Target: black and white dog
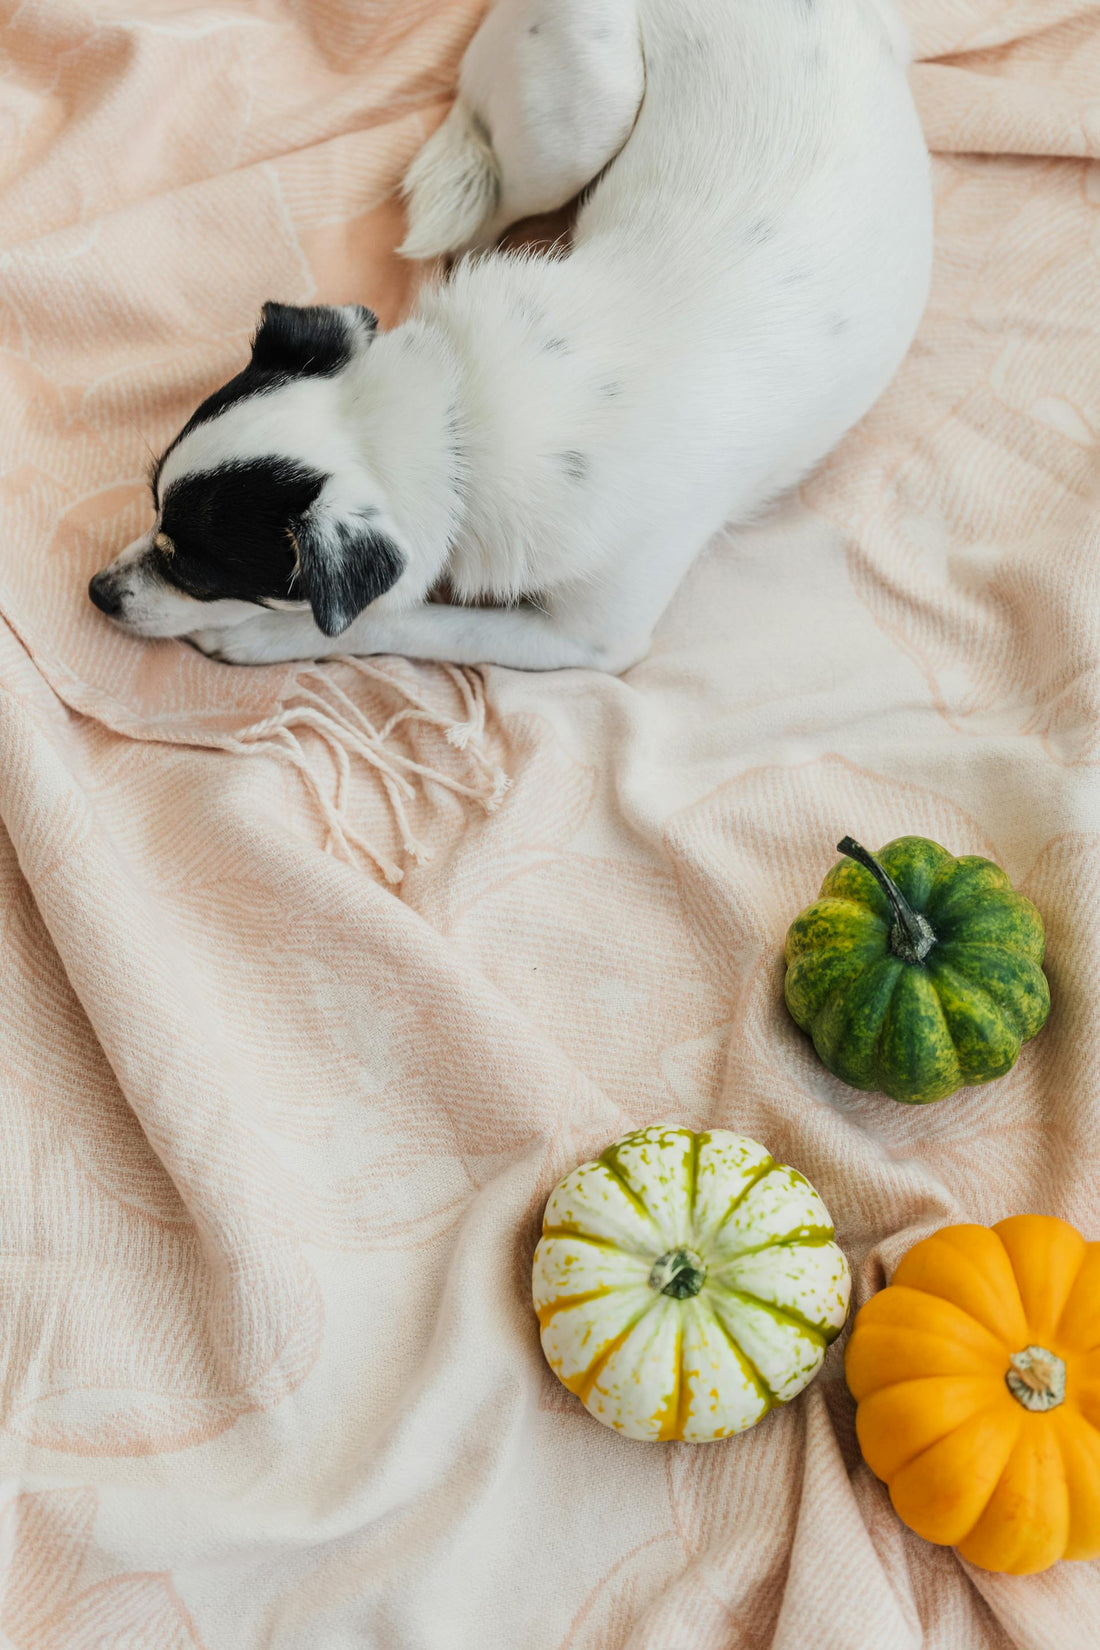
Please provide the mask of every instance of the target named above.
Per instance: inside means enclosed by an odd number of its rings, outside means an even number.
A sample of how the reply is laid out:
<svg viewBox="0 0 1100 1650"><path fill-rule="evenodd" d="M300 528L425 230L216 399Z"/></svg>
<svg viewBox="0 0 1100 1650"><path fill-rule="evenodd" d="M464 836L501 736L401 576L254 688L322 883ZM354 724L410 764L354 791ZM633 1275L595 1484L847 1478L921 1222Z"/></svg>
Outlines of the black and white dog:
<svg viewBox="0 0 1100 1650"><path fill-rule="evenodd" d="M534 669L583 665L618 672L646 654L654 627L693 558L724 521L748 518L817 463L884 390L910 342L926 299L931 247L930 168L907 84L907 47L891 0L498 0L465 55L457 104L408 174L408 257L471 251L399 327L381 335L366 308L266 306L247 366L199 408L155 467L155 524L91 582L92 601L128 629L144 636L187 636L206 652L237 663L381 652ZM484 250L512 220L560 207L589 184L567 255L518 255ZM444 580L454 602L429 599Z"/></svg>

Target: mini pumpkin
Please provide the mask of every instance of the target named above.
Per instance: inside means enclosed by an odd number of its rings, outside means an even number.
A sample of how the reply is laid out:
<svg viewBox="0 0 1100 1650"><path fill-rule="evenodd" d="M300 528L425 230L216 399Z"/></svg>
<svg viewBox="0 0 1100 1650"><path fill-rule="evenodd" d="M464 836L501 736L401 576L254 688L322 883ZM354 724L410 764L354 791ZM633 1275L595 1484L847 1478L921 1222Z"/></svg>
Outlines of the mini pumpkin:
<svg viewBox="0 0 1100 1650"><path fill-rule="evenodd" d="M533 1267L533 1292L544 1352L553 1370L596 1419L633 1439L707 1441L740 1432L795 1396L815 1375L847 1315L851 1277L826 1208L810 1183L754 1141L723 1129L697 1134L683 1128L649 1128L627 1136L565 1177L548 1200Z"/></svg>
<svg viewBox="0 0 1100 1650"><path fill-rule="evenodd" d="M859 1310L846 1352L846 1375L857 1404L856 1425L860 1447L871 1470L887 1483L894 1508L907 1525L931 1542L956 1546L964 1558L985 1569L1028 1575L1059 1560L1100 1557L1100 1243L1087 1243L1071 1225L1051 1217L1024 1215L988 1227L951 1225L913 1247L898 1266L892 1283Z"/></svg>
<svg viewBox="0 0 1100 1650"><path fill-rule="evenodd" d="M856 1088L878 1090L901 1102L922 1103L943 1099L961 1087L989 1082L1012 1069L1023 1043L1038 1033L1050 1012L1049 990L1042 968L1045 940L1041 916L1029 899L1013 890L1005 872L988 859L970 855L954 857L933 841L913 836L897 838L874 856L847 836L837 845L844 858L826 875L819 898L791 924L786 940L785 1000L796 1023L811 1035L819 1057L833 1074Z"/></svg>

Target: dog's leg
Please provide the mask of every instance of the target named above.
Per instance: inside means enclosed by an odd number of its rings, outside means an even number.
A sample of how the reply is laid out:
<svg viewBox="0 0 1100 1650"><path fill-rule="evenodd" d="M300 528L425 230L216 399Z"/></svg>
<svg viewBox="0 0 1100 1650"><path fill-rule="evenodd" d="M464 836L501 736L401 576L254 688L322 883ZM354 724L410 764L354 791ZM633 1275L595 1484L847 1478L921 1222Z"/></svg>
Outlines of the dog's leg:
<svg viewBox="0 0 1100 1650"><path fill-rule="evenodd" d="M362 614L340 637L327 637L317 628L308 612L266 612L231 628L200 631L188 638L203 652L231 664L260 664L305 659L389 654L461 664L494 664L522 670L549 670L582 666L617 674L644 654L650 638L600 640L586 624L573 625L549 612L524 606L512 609L480 609L428 604L403 613L382 615Z"/></svg>
<svg viewBox="0 0 1100 1650"><path fill-rule="evenodd" d="M402 614L375 617L365 613L337 638L326 637L314 624L309 613L267 613L228 629L200 631L188 638L204 653L231 664L260 664L295 660L387 654L462 664L496 664L523 670L551 670L569 667L622 668L631 660L615 661L597 643L570 634L545 613L531 609L475 609L429 604Z"/></svg>
<svg viewBox="0 0 1100 1650"><path fill-rule="evenodd" d="M401 252L409 258L430 258L491 244L509 225L525 217L557 211L590 182L622 147L633 125L643 90L644 71L635 0L497 0L465 53L455 106L414 162L403 184L408 203L408 230Z"/></svg>

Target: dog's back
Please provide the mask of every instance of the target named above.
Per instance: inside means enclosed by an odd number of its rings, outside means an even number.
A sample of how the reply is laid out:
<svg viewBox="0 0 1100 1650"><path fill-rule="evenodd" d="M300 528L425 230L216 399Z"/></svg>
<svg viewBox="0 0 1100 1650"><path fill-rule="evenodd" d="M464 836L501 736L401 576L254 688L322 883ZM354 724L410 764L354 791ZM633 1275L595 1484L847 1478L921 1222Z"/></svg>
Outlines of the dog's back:
<svg viewBox="0 0 1100 1650"><path fill-rule="evenodd" d="M926 298L931 252L931 203L927 156L905 79L908 63L906 36L890 4L868 0L640 0L639 13L646 70L646 90L631 137L578 214L574 261L607 296L606 322L624 314L624 289L635 295L649 322L637 340L654 382L672 372L733 459L729 474L756 472L752 490L774 491L814 464L884 389L911 341ZM733 375L741 391L734 399L721 393ZM774 474L765 461L769 442L777 448ZM751 508L754 500L742 495L733 508ZM679 399L673 424L688 411Z"/></svg>
<svg viewBox="0 0 1100 1650"><path fill-rule="evenodd" d="M646 76L641 106L623 149L595 182L580 210L569 257L522 259L495 256L460 263L445 287L424 297L423 313L472 345L466 358L485 416L476 438L493 457L472 512L480 531L454 550L457 587L469 590L511 556L519 589L534 565L567 579L653 543L700 543L726 520L754 513L818 462L883 391L911 340L926 298L932 222L927 156L907 85L904 34L882 0L643 0L638 13Z"/></svg>

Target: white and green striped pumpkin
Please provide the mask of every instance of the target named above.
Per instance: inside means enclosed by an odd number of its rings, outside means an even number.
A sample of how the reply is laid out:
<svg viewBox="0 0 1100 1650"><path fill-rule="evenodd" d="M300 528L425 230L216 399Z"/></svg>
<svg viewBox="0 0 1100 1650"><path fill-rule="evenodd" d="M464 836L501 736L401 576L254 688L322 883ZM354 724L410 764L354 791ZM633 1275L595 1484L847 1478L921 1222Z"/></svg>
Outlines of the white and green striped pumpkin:
<svg viewBox="0 0 1100 1650"><path fill-rule="evenodd" d="M708 1441L740 1432L801 1391L812 1380L845 1320L850 1294L850 1272L823 1202L802 1174L775 1161L760 1143L728 1131L649 1128L627 1136L566 1176L549 1198L533 1267L533 1290L543 1349L552 1369L597 1420L634 1439Z"/></svg>

